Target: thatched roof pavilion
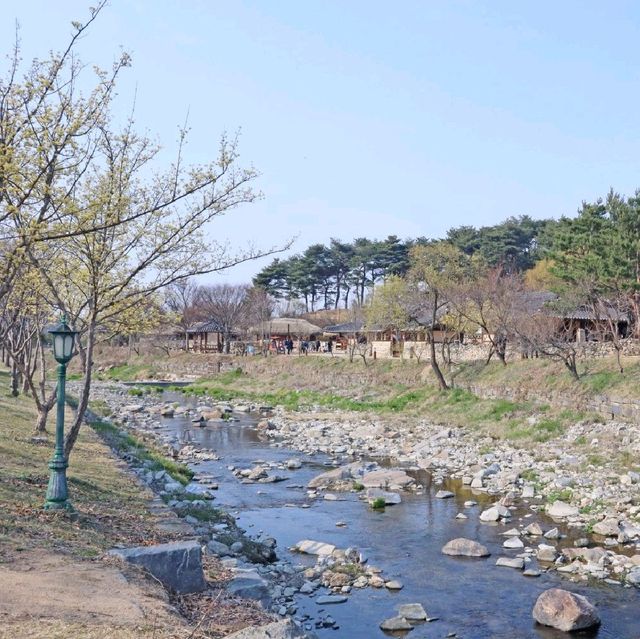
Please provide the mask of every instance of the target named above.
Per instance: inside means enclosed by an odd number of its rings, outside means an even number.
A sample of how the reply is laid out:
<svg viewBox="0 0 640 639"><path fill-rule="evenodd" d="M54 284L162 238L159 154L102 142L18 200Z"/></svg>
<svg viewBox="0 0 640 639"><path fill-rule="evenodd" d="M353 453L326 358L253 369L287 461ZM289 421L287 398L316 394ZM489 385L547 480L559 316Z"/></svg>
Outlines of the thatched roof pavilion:
<svg viewBox="0 0 640 639"><path fill-rule="evenodd" d="M322 328L304 319L298 318L290 318L282 317L265 321L251 328L251 333L267 336L295 336L299 337L320 334L322 333Z"/></svg>

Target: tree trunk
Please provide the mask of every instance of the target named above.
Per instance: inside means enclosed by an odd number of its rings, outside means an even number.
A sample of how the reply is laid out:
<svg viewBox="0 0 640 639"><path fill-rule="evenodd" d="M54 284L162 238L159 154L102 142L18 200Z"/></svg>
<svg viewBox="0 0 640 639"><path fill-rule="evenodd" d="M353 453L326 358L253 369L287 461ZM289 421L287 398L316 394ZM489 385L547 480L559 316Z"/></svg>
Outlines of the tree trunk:
<svg viewBox="0 0 640 639"><path fill-rule="evenodd" d="M579 375L577 371L577 367L575 355L569 355L563 359L564 363L567 368L571 374L575 381L579 381Z"/></svg>
<svg viewBox="0 0 640 639"><path fill-rule="evenodd" d="M48 416L50 409L43 406L38 409L38 415L35 426L35 432L39 434L46 432L46 428Z"/></svg>
<svg viewBox="0 0 640 639"><path fill-rule="evenodd" d="M17 397L19 394L19 387L20 383L19 378L19 373L17 365L15 361L12 361L11 370L11 393L13 397Z"/></svg>
<svg viewBox="0 0 640 639"><path fill-rule="evenodd" d="M443 374L437 362L436 357L436 353L435 344L432 332L429 337L430 351L431 367L435 375L441 390L447 390L448 386Z"/></svg>
<svg viewBox="0 0 640 639"><path fill-rule="evenodd" d="M95 336L95 318L92 318L89 324L86 336L87 341L85 349L79 349L83 361L84 373L83 385L74 421L65 438L64 454L66 459L68 460L79 433L88 405L92 379L93 356Z"/></svg>

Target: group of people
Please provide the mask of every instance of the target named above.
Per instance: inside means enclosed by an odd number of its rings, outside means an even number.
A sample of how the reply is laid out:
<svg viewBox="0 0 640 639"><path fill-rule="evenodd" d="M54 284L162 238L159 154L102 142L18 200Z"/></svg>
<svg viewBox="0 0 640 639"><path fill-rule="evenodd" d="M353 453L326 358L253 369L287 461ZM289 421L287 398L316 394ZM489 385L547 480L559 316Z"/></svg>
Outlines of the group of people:
<svg viewBox="0 0 640 639"><path fill-rule="evenodd" d="M333 340L329 339L327 342L323 342L319 340L299 340L298 344L299 352L302 354L306 355L310 352L321 352L332 353L334 345ZM294 351L295 345L293 339L289 337L279 342L272 340L272 346L273 350L290 355Z"/></svg>

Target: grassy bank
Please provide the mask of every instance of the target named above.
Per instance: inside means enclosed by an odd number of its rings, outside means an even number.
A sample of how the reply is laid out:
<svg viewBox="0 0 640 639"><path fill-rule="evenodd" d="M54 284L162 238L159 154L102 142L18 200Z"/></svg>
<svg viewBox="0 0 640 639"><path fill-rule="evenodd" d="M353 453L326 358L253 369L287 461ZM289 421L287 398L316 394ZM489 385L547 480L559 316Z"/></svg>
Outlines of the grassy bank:
<svg viewBox="0 0 640 639"><path fill-rule="evenodd" d="M175 390L221 401L242 400L262 405L281 406L293 411L310 409L352 411L408 424L415 419L426 419L434 423L464 426L482 436L487 435L497 441L504 440L518 447L534 448L537 444L562 438L567 428L577 422L602 422L607 418L580 407L582 402L595 394L608 395L613 398L640 398L640 360L625 358L623 375L618 372L613 358L600 358L579 363L581 378L577 383L560 363L542 359L518 360L504 366L498 362L461 364L456 370L453 389L443 392L436 387L428 364L412 361L378 360L365 366L360 359L350 363L346 357L308 357L290 356L242 358L180 354L168 360L156 360L155 368L177 374L217 368L217 362L223 362L226 371L202 376L192 386ZM638 467L623 449L603 457L591 452L585 437L571 443L575 451L587 453L594 466L606 465L624 470ZM467 385L494 395L498 399L484 399L464 390ZM144 371L150 362L134 359L127 370ZM577 408L562 407L562 398L569 399ZM155 392L154 388L141 388L131 393Z"/></svg>
<svg viewBox="0 0 640 639"><path fill-rule="evenodd" d="M49 475L47 464L52 454L54 441L53 433L43 437L33 438L35 412L29 399L23 396L12 398L5 391L0 396L0 502L4 505L0 510L0 560L7 561L23 550L33 548L56 550L75 557L93 557L116 544L129 543L133 544L146 543L156 537L147 507L148 498L109 454L107 447L90 429L82 429L68 468L68 481L70 498L79 515L75 521L64 514L42 511ZM7 372L0 372L0 388L9 389ZM48 429L53 432L53 424Z"/></svg>

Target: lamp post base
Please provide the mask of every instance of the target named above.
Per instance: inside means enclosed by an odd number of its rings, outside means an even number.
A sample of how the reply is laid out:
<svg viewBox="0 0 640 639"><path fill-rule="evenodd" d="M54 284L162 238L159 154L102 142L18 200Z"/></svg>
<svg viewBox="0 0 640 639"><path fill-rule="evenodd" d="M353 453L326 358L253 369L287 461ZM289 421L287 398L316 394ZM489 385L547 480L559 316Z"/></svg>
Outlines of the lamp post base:
<svg viewBox="0 0 640 639"><path fill-rule="evenodd" d="M44 508L46 510L62 510L73 511L73 507L68 499L68 495L66 475L66 469L68 466L67 461L56 456L49 462L48 466L51 470Z"/></svg>

